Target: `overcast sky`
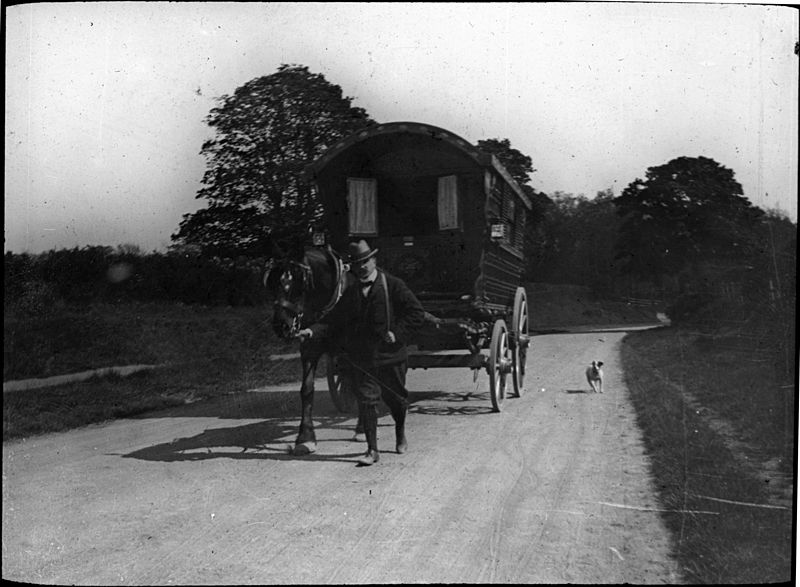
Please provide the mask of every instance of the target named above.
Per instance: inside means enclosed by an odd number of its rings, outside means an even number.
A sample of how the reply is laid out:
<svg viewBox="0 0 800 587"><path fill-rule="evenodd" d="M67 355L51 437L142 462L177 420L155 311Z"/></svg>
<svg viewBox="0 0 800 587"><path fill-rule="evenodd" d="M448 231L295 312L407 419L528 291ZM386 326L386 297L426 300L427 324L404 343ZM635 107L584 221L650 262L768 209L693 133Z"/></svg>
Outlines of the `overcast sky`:
<svg viewBox="0 0 800 587"><path fill-rule="evenodd" d="M302 64L338 86L378 122L409 120L440 126L474 143L485 138L505 138L533 160L532 187L549 194L558 191L589 196L610 188L618 194L648 169L680 156L706 156L733 170L747 197L762 208L778 208L797 220L798 90L798 13L791 8L750 4L566 3L503 4L213 3L110 2L106 3L37 3L6 8L5 250L37 252L74 246L136 244L146 251L165 250L183 215L205 205L195 198L206 164L199 150L212 131L203 121L216 100L254 78L274 73L281 63Z"/></svg>

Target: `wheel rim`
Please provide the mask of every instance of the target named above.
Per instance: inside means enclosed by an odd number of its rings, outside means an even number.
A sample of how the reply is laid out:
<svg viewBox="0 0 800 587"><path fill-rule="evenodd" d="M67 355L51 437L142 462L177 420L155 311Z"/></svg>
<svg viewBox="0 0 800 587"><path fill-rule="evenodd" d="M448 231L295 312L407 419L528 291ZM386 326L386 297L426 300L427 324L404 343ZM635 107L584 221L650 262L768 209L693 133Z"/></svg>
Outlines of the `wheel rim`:
<svg viewBox="0 0 800 587"><path fill-rule="evenodd" d="M514 329L513 367L512 371L513 375L513 384L516 395L520 397L524 389L524 382L528 341L528 312L526 295L524 289L519 288L515 296L514 315L513 325Z"/></svg>
<svg viewBox="0 0 800 587"><path fill-rule="evenodd" d="M491 344L490 361L489 367L490 371L490 393L493 409L498 412L502 409L502 405L506 395L506 376L508 371L507 367L512 360L511 353L508 342L508 333L504 321L498 320L494 326Z"/></svg>

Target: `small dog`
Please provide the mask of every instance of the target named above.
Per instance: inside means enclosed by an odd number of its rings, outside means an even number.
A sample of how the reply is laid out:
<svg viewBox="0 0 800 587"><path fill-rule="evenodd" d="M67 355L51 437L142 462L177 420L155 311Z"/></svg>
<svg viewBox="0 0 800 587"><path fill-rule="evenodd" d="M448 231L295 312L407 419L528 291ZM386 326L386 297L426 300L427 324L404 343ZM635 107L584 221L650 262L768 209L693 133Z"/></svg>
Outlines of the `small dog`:
<svg viewBox="0 0 800 587"><path fill-rule="evenodd" d="M592 363L586 370L586 377L592 391L596 392L603 393L603 372L602 370L603 362L592 361Z"/></svg>

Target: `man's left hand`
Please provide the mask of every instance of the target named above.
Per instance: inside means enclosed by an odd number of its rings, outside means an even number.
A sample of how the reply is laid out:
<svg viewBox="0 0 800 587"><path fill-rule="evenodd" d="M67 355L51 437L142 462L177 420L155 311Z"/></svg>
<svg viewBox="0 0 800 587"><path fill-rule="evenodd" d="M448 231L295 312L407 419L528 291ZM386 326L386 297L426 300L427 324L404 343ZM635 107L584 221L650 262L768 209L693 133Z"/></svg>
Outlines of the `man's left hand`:
<svg viewBox="0 0 800 587"><path fill-rule="evenodd" d="M392 331L388 331L385 335L384 337L384 341L391 344L395 342L396 338L393 332Z"/></svg>

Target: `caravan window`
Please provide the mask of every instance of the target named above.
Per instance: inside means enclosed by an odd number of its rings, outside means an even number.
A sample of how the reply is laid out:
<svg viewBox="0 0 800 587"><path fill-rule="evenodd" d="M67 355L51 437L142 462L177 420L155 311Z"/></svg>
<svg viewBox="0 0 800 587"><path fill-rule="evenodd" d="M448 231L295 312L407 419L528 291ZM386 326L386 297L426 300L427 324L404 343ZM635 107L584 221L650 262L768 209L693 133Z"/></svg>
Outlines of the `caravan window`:
<svg viewBox="0 0 800 587"><path fill-rule="evenodd" d="M459 229L458 210L457 176L453 175L438 178L438 221L440 230Z"/></svg>
<svg viewBox="0 0 800 587"><path fill-rule="evenodd" d="M377 235L377 183L375 179L347 178L347 196L349 231L350 235Z"/></svg>

